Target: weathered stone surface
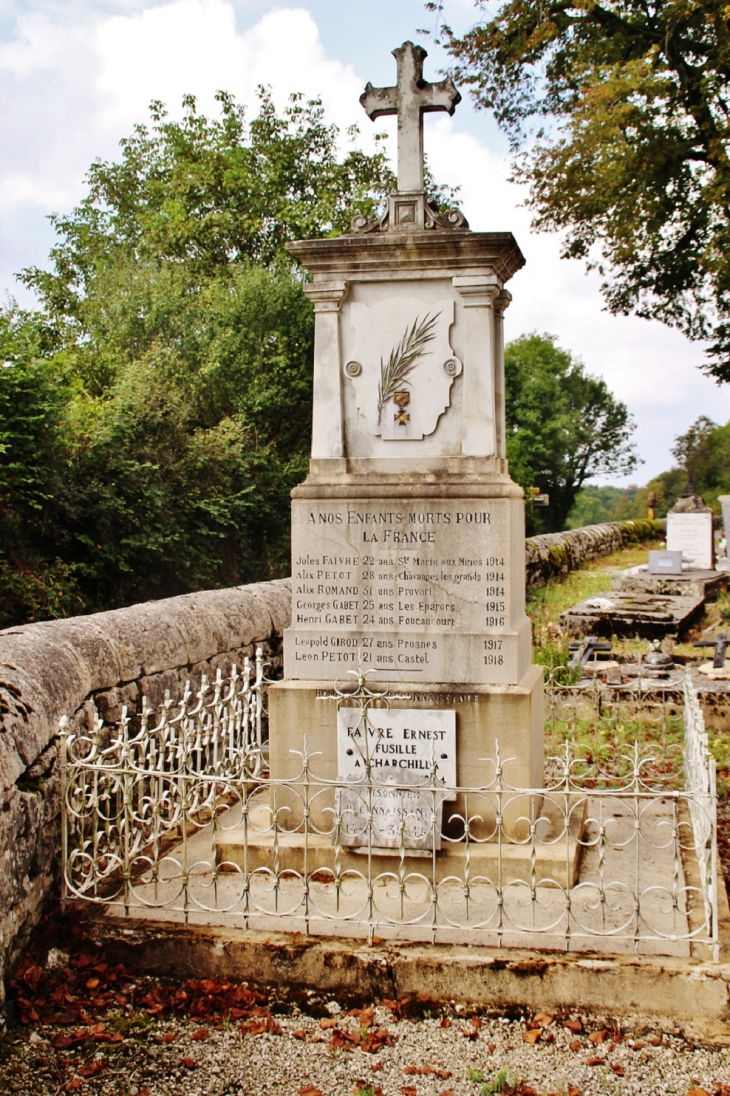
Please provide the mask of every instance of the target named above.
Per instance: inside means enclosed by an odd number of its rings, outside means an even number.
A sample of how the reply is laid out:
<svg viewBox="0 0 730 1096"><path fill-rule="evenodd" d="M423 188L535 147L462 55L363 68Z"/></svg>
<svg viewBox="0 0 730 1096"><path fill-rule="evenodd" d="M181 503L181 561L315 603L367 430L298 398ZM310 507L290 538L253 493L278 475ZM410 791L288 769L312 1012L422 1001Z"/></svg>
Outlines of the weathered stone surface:
<svg viewBox="0 0 730 1096"><path fill-rule="evenodd" d="M568 634L576 636L616 636L661 639L671 635L682 639L691 625L703 614L704 598L691 595L682 597L678 596L633 593L612 590L599 593L577 604L560 614L560 623Z"/></svg>
<svg viewBox="0 0 730 1096"><path fill-rule="evenodd" d="M646 567L628 569L620 573L613 581L613 587L616 591L685 597L690 596L714 600L726 581L726 576L722 573L714 570L686 571L679 575L659 574L649 574Z"/></svg>
<svg viewBox="0 0 730 1096"><path fill-rule="evenodd" d="M544 586L550 578L565 576L584 562L610 554L629 544L657 538L663 535L663 526L659 521L633 521L605 523L553 534L547 534L531 538L526 541L526 579L528 588Z"/></svg>
<svg viewBox="0 0 730 1096"><path fill-rule="evenodd" d="M60 779L57 760L58 724L66 713L78 728L90 726L96 708L106 721L118 720L124 705L135 711L143 694L154 706L163 700L166 689L178 696L187 679L197 688L203 675L213 678L217 668L242 663L260 644L275 662L280 656L281 634L290 621L291 581L282 580L223 590L208 591L93 615L30 625L0 631L0 1006L4 972L22 945L56 879L60 844Z"/></svg>

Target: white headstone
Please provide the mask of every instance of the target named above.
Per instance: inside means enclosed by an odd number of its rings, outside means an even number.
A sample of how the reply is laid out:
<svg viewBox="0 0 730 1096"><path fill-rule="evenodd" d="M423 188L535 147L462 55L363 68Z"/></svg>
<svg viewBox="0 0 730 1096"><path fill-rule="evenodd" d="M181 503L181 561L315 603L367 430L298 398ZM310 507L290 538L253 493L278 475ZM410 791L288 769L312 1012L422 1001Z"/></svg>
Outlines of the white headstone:
<svg viewBox="0 0 730 1096"><path fill-rule="evenodd" d="M711 510L692 512L669 512L667 519L667 550L681 552L683 564L688 564L692 570L711 570L714 565L713 540L713 516Z"/></svg>

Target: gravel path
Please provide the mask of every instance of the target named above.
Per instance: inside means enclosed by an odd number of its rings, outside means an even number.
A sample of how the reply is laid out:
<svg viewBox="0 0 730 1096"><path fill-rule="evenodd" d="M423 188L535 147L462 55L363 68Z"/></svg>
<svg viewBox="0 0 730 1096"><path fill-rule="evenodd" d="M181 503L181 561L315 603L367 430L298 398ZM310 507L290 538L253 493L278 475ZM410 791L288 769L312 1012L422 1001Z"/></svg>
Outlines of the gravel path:
<svg viewBox="0 0 730 1096"><path fill-rule="evenodd" d="M664 1034L651 1026L621 1025L573 1016L479 1016L466 1010L408 1017L409 1004L345 1011L336 1001L319 1001L311 994L312 1007L259 1007L244 1021L166 1016L158 1021L146 1012L114 1009L99 1015L84 1027L33 1024L12 1028L0 1041L0 1091L5 1096L58 1096L68 1092L125 1096L356 1096L490 1096L494 1092L567 1096L639 1093L644 1096L701 1092L730 1096L730 1049L694 1046L679 1033Z"/></svg>

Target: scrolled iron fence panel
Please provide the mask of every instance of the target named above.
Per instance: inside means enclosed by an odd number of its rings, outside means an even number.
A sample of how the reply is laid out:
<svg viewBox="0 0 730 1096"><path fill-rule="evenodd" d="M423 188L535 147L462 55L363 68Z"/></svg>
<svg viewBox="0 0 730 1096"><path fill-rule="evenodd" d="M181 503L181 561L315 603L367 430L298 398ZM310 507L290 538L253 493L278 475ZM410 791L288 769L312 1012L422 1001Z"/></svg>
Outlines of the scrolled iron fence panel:
<svg viewBox="0 0 730 1096"><path fill-rule="evenodd" d="M666 764L671 721L652 710L648 718L662 733L647 744L627 739L618 699L593 687L548 696L548 754L543 787L524 789L507 782L508 761L495 749L488 782L478 787L444 785L434 761L424 779L386 779L365 760L362 779L325 778L304 740L295 777L279 781L268 773L261 715L266 682L261 655L256 670L233 671L174 704L168 698L155 714L145 702L138 718L125 713L111 732L97 719L90 734L78 735L63 721L63 877L65 897L176 917L222 918L240 925L398 937L571 948L677 950L703 943L718 953L715 775L699 704L688 680L684 683L684 752ZM394 699L371 688L362 675L351 689L338 690L339 702L358 707L365 722L371 705ZM558 734L549 724L559 706ZM639 719L634 696L630 719ZM590 716L585 697L594 698Z"/></svg>

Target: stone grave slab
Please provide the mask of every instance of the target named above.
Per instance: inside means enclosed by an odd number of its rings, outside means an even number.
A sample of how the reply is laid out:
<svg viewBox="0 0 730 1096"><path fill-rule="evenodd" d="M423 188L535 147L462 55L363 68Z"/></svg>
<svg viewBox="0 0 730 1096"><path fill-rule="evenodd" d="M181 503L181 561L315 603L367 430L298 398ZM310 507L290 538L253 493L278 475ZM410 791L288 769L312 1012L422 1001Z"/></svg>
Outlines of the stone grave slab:
<svg viewBox="0 0 730 1096"><path fill-rule="evenodd" d="M661 639L670 634L682 638L693 624L701 618L704 606L704 598L691 593L684 597L659 594L637 593L613 590L599 593L574 605L560 615L560 623L569 634L577 636L591 635L631 637L637 636L652 639Z"/></svg>
<svg viewBox="0 0 730 1096"><path fill-rule="evenodd" d="M679 499L667 514L667 534L666 543L667 551L681 551L683 562L698 570L705 570L714 568L713 513L698 495L686 495Z"/></svg>
<svg viewBox="0 0 730 1096"><path fill-rule="evenodd" d="M663 595L711 599L716 596L727 580L725 575L712 569L697 570L691 569L675 575L650 574L644 565L623 571L613 579L613 589L618 592L657 595Z"/></svg>

